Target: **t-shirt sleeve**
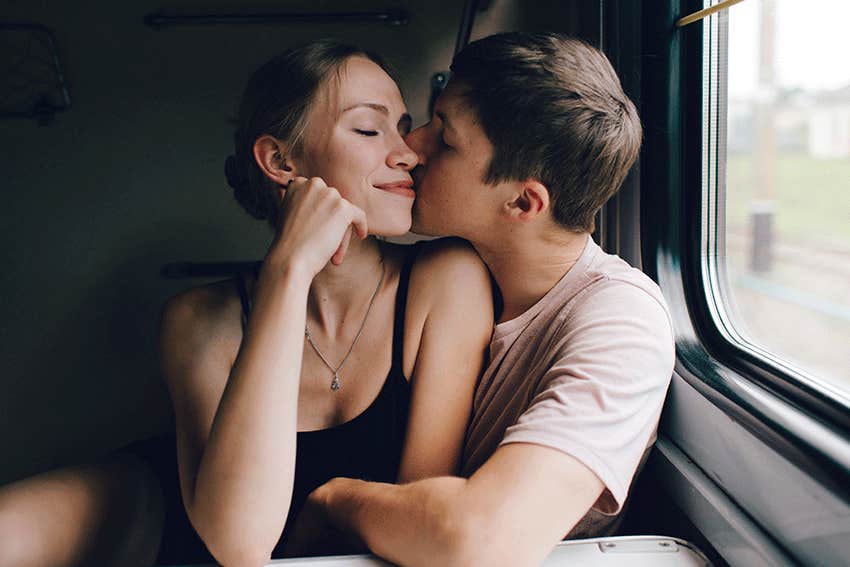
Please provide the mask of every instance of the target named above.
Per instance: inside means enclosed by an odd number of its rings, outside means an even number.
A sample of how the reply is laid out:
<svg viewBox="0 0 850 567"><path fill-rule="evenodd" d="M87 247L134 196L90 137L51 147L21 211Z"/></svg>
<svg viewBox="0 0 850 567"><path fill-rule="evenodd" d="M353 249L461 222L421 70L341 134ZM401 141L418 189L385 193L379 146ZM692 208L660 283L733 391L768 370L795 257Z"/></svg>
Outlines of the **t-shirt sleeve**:
<svg viewBox="0 0 850 567"><path fill-rule="evenodd" d="M554 448L570 455L580 461L598 476L606 488L594 508L605 514L618 514L625 501L631 481L647 447L654 441L659 417L671 376L674 359L674 344L670 319L664 306L647 291L628 282L607 281L588 291L563 321L551 349L555 354L553 361L535 390L528 408L506 432L501 444L523 442Z"/></svg>

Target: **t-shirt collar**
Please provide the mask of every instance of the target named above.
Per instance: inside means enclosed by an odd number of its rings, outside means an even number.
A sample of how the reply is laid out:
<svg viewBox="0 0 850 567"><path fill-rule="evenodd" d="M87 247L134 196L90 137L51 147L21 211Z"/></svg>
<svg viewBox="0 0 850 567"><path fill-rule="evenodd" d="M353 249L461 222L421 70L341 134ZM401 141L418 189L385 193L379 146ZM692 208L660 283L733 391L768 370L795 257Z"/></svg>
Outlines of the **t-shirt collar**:
<svg viewBox="0 0 850 567"><path fill-rule="evenodd" d="M495 341L519 331L523 329L549 304L553 297L558 296L570 297L576 291L582 287L585 274L600 248L588 234L583 251L576 262L546 294L522 314L510 320L495 325L491 341Z"/></svg>

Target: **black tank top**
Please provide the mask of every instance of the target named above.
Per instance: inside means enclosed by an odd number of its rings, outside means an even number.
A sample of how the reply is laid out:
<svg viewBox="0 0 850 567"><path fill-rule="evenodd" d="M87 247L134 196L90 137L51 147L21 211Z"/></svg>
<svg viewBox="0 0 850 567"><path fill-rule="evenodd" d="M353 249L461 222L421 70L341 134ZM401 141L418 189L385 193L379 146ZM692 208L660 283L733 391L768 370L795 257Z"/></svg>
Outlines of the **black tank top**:
<svg viewBox="0 0 850 567"><path fill-rule="evenodd" d="M344 477L391 483L396 482L408 416L410 387L402 368L404 319L410 271L419 246L413 245L407 255L400 274L395 306L391 368L378 395L368 408L351 420L328 429L298 432L294 481L292 500L282 536L272 552L272 559L281 557L289 533L308 496L314 489L335 477ZM240 274L237 281L242 307L242 322L244 330L252 304L243 278ZM259 262L254 269L255 277L259 270Z"/></svg>

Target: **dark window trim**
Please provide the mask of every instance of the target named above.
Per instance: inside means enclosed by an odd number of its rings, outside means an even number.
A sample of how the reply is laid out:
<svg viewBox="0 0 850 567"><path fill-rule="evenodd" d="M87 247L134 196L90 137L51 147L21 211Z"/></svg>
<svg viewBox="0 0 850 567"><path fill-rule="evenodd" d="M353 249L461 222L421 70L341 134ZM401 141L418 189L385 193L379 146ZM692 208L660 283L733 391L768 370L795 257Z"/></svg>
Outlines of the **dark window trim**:
<svg viewBox="0 0 850 567"><path fill-rule="evenodd" d="M639 26L641 7L639 2L599 2L599 46L607 55L619 77L624 91L637 107L641 108L641 30ZM642 268L640 241L640 158L638 158L619 190L603 207L597 219L594 237L606 252L617 254L635 267Z"/></svg>
<svg viewBox="0 0 850 567"><path fill-rule="evenodd" d="M771 447L800 466L839 497L850 503L850 417L843 404L825 393L797 381L787 373L726 340L715 326L703 287L701 262L702 148L702 23L675 29L675 19L703 7L699 0L662 0L642 12L641 112L645 136L641 159L641 248L644 270L659 283L671 307L677 334L677 373L721 409ZM818 428L830 434L819 437L811 435Z"/></svg>

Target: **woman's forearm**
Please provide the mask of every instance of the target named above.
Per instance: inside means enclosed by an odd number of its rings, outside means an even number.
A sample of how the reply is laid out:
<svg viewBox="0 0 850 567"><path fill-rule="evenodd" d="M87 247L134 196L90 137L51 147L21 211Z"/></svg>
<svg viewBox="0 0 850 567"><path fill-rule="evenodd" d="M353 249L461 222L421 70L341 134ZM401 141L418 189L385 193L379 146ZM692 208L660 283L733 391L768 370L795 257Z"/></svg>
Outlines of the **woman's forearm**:
<svg viewBox="0 0 850 567"><path fill-rule="evenodd" d="M294 269L277 269L273 266L265 266L257 285L254 306L243 342L217 410L198 468L191 500L187 504L193 524L215 557L224 564L263 564L278 539L290 506L295 462L298 394L303 350L303 332L310 279Z"/></svg>

